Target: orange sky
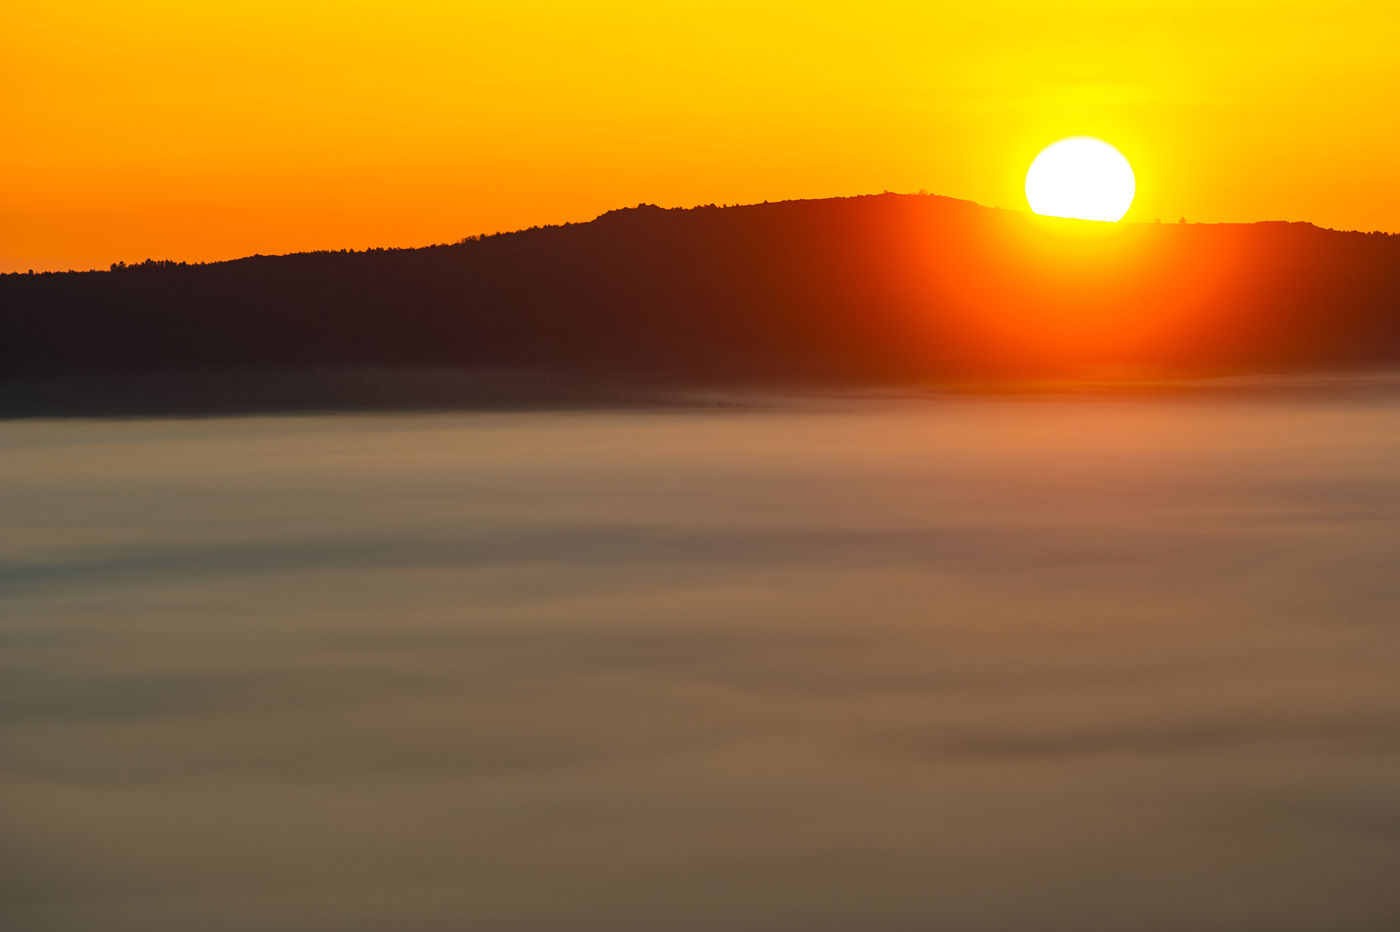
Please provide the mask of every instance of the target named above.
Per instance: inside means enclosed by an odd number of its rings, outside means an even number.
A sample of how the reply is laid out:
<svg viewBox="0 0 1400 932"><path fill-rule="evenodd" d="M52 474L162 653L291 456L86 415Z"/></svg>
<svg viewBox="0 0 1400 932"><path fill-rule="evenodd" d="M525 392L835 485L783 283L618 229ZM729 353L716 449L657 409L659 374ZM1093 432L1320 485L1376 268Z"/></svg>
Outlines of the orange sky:
<svg viewBox="0 0 1400 932"><path fill-rule="evenodd" d="M667 0L586 3L375 0L221 2L12 0L0 19L0 82L6 90L0 163L0 270L100 267L149 257L199 260L310 249L424 244L535 224L587 219L609 208L644 201L676 206L921 189L1024 210L1024 170L1041 146L1065 135L1094 134L1118 145L1138 172L1138 198L1127 220L1303 219L1338 228L1400 230L1400 4L1392 0L1042 0L803 3Z"/></svg>

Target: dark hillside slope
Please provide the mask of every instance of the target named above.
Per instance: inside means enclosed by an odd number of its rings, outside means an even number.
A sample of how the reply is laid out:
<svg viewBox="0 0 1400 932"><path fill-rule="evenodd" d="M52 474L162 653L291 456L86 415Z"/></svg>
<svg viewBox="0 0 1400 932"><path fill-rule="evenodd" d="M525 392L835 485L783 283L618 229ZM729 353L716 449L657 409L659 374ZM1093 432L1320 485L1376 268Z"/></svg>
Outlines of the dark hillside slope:
<svg viewBox="0 0 1400 932"><path fill-rule="evenodd" d="M642 207L611 212L589 223L537 229L420 249L262 257L199 266L153 263L106 272L0 276L0 360L6 378L59 378L96 373L377 366L554 372L688 383L1051 377L1087 373L1228 373L1383 367L1400 362L1400 236L1325 231L1305 224L1103 226L1049 221L938 197L883 195L682 211Z"/></svg>

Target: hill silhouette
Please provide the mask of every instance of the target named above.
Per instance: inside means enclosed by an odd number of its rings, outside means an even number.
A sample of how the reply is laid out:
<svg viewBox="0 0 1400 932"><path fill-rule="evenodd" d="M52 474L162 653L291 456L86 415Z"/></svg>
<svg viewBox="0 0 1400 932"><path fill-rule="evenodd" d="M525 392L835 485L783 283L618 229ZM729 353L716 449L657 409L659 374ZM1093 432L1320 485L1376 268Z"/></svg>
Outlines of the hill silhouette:
<svg viewBox="0 0 1400 932"><path fill-rule="evenodd" d="M0 275L0 365L13 400L16 385L92 384L94 380L195 372L233 387L236 374L360 369L546 373L572 386L600 382L624 386L833 385L1101 376L1140 377L1376 369L1400 364L1400 236L1330 231L1299 223L1102 225L1047 220L939 196L885 195L724 207L665 209L647 205L609 212L590 222L499 234L426 248L308 253L195 265L156 261L107 271Z"/></svg>

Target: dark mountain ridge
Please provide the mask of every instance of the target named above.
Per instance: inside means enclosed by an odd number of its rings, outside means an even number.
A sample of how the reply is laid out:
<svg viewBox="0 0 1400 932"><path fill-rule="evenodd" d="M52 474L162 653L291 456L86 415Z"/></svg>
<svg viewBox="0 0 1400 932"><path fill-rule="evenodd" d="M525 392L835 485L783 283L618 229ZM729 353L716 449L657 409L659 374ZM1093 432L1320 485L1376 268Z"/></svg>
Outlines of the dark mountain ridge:
<svg viewBox="0 0 1400 932"><path fill-rule="evenodd" d="M6 381L181 372L286 371L364 367L544 372L579 381L602 377L640 385L835 384L982 379L1035 379L1107 374L1128 377L1377 369L1400 363L1400 236L1329 231L1306 224L1094 224L1049 220L940 197L885 195L715 208L663 209L647 205L609 212L590 222L493 235L425 248L262 256L202 265L151 263L103 271L0 276L0 361Z"/></svg>

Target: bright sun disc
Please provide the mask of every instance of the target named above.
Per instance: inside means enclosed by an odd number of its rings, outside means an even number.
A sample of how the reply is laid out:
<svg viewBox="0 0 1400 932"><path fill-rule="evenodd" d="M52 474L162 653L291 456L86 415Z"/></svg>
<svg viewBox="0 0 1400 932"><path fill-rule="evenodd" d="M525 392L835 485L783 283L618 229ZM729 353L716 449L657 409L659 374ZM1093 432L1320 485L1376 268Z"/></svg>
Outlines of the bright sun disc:
<svg viewBox="0 0 1400 932"><path fill-rule="evenodd" d="M1091 137L1071 137L1055 142L1041 151L1028 170L1025 183L1026 196L1032 210L1038 215L1100 221L1116 222L1126 214L1134 199L1136 187L1134 174L1126 158L1107 142Z"/></svg>

